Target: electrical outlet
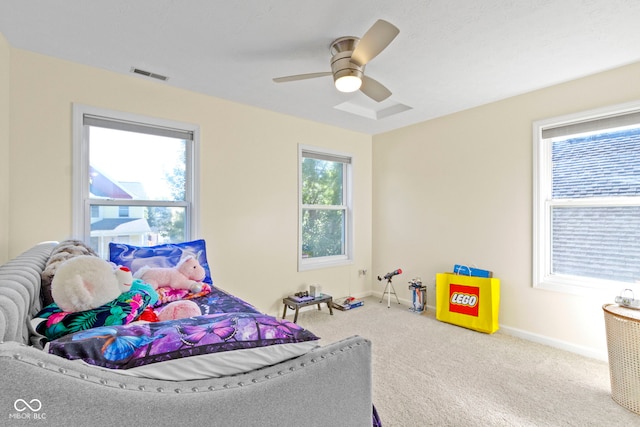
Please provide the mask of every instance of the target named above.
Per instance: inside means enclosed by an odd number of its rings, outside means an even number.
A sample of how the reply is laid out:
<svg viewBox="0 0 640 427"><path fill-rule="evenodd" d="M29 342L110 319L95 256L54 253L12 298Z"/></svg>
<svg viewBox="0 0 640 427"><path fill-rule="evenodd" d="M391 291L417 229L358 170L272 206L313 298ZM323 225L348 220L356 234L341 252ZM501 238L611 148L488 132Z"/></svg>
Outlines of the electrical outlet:
<svg viewBox="0 0 640 427"><path fill-rule="evenodd" d="M362 270L358 270L359 276L365 276L367 272L367 270L365 269L360 269Z"/></svg>

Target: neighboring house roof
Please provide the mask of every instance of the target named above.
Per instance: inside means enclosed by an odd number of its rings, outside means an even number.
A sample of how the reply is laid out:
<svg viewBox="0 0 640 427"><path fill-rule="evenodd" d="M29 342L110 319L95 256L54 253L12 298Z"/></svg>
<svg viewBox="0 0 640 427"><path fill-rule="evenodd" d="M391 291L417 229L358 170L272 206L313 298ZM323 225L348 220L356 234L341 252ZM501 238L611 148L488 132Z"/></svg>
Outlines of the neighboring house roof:
<svg viewBox="0 0 640 427"><path fill-rule="evenodd" d="M136 199L147 199L146 191L144 185L140 182L128 182L120 181L118 184L126 191Z"/></svg>
<svg viewBox="0 0 640 427"><path fill-rule="evenodd" d="M567 139L553 144L553 161L554 169L553 198L560 198L628 196L640 196L640 128L612 132Z"/></svg>
<svg viewBox="0 0 640 427"><path fill-rule="evenodd" d="M90 193L97 197L111 198L116 199L133 199L132 195L116 182L110 179L105 175L94 167L90 165L90 174L91 178L90 185Z"/></svg>
<svg viewBox="0 0 640 427"><path fill-rule="evenodd" d="M622 281L631 283L640 281L640 206L573 206L553 208L553 273L567 274ZM640 128L603 134L572 138L553 144L553 158L554 170L553 197L567 199L591 197L627 197L640 196Z"/></svg>

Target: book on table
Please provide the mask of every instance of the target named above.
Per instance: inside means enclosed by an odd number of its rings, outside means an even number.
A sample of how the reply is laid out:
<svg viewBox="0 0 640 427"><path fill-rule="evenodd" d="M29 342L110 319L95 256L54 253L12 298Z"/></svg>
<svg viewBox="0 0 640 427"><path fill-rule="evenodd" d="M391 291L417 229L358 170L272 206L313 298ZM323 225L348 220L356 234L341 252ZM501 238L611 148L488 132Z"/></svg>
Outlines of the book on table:
<svg viewBox="0 0 640 427"><path fill-rule="evenodd" d="M293 295L288 297L291 300L298 303L314 300L315 298L312 296L303 296L301 297Z"/></svg>

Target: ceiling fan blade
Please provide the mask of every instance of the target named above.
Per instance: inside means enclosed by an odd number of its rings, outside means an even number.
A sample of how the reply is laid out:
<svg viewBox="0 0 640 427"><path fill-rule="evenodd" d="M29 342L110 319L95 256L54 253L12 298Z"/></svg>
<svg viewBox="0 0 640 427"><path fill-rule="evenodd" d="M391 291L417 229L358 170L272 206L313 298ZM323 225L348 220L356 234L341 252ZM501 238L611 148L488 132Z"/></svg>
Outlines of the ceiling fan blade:
<svg viewBox="0 0 640 427"><path fill-rule="evenodd" d="M390 44L399 33L399 29L392 24L384 20L378 20L373 25L361 38L351 56L351 62L359 66L363 66L376 56Z"/></svg>
<svg viewBox="0 0 640 427"><path fill-rule="evenodd" d="M320 77L331 76L333 72L319 72L315 73L312 73L295 75L275 78L272 80L277 83L287 82L301 80L316 78Z"/></svg>
<svg viewBox="0 0 640 427"><path fill-rule="evenodd" d="M374 100L380 102L388 98L392 93L383 85L377 81L369 77L364 76L360 90L364 94Z"/></svg>

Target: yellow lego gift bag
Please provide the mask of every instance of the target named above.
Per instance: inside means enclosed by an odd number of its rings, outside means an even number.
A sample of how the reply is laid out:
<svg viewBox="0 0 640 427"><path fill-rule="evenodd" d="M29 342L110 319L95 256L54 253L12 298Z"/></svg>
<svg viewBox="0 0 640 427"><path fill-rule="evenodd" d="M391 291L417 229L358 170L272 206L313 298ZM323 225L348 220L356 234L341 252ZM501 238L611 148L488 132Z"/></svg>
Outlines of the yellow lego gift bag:
<svg viewBox="0 0 640 427"><path fill-rule="evenodd" d="M500 280L496 278L488 278L460 275L452 273L437 273L436 278L436 316L437 320L464 327L486 333L493 333L499 329L498 320L500 293Z"/></svg>

